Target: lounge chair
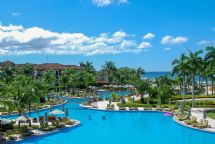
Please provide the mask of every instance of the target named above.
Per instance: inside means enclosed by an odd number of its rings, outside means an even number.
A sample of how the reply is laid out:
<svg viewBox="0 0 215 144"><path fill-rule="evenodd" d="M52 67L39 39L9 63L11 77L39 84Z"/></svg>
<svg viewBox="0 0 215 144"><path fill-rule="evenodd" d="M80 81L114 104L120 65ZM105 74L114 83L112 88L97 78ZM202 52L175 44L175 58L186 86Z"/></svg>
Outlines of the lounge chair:
<svg viewBox="0 0 215 144"><path fill-rule="evenodd" d="M201 129L203 128L207 128L208 126L208 121L206 120L202 120L202 123L200 123L196 126Z"/></svg>
<svg viewBox="0 0 215 144"><path fill-rule="evenodd" d="M134 108L132 107L130 107L129 110L134 110Z"/></svg>
<svg viewBox="0 0 215 144"><path fill-rule="evenodd" d="M120 110L126 110L126 108L125 107L121 107L121 108L118 109Z"/></svg>
<svg viewBox="0 0 215 144"><path fill-rule="evenodd" d="M37 123L38 122L37 118L33 118L33 123Z"/></svg>
<svg viewBox="0 0 215 144"><path fill-rule="evenodd" d="M59 123L59 121L54 122L56 123L56 127L59 128L65 127L65 124L63 123Z"/></svg>
<svg viewBox="0 0 215 144"><path fill-rule="evenodd" d="M44 122L44 117L42 116L39 117L39 122Z"/></svg>
<svg viewBox="0 0 215 144"><path fill-rule="evenodd" d="M185 115L182 116L181 115L177 116L177 118L179 121L183 121L190 118L189 117L188 115L183 116Z"/></svg>
<svg viewBox="0 0 215 144"><path fill-rule="evenodd" d="M190 119L188 119L184 121L186 124L191 125L192 124L197 123L197 118L193 117Z"/></svg>

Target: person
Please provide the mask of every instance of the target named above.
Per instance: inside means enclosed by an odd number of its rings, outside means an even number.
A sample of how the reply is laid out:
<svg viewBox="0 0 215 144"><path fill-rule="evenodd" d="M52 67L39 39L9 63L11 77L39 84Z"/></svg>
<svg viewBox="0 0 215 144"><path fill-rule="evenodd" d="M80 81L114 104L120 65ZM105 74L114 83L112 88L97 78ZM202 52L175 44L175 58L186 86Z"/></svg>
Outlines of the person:
<svg viewBox="0 0 215 144"><path fill-rule="evenodd" d="M105 120L107 118L104 116L102 116L102 119Z"/></svg>
<svg viewBox="0 0 215 144"><path fill-rule="evenodd" d="M91 115L88 115L88 119L91 120Z"/></svg>

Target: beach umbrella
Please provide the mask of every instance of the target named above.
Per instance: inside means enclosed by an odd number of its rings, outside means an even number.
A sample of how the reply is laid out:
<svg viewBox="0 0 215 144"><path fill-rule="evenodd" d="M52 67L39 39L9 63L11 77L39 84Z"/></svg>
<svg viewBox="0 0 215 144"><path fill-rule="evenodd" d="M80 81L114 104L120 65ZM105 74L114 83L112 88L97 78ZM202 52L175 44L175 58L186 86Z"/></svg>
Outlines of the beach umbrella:
<svg viewBox="0 0 215 144"><path fill-rule="evenodd" d="M23 115L19 117L15 120L21 122L25 122L31 120L31 118L24 115Z"/></svg>
<svg viewBox="0 0 215 144"><path fill-rule="evenodd" d="M0 121L0 124L1 126L11 124L13 122L11 120L2 118Z"/></svg>
<svg viewBox="0 0 215 144"><path fill-rule="evenodd" d="M18 121L18 124L20 128L20 123L24 123L29 122L29 127L31 124L31 118L24 115L23 115L19 117L15 120Z"/></svg>
<svg viewBox="0 0 215 144"><path fill-rule="evenodd" d="M50 111L49 115L61 115L66 113L60 110L55 110L51 112Z"/></svg>

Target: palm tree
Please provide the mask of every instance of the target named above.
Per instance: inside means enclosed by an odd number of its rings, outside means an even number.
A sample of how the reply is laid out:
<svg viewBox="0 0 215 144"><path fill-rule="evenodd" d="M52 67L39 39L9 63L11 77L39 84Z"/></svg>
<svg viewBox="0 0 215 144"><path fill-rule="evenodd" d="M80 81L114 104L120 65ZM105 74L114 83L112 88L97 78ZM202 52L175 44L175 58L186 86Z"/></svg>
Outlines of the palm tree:
<svg viewBox="0 0 215 144"><path fill-rule="evenodd" d="M44 72L42 77L43 77L44 82L46 82L49 87L50 87L54 86L56 79L55 75L54 74L53 70L48 70Z"/></svg>
<svg viewBox="0 0 215 144"><path fill-rule="evenodd" d="M23 85L23 76L18 75L13 81L8 84L5 85L4 90L2 94L3 96L4 94L3 103L8 106L7 107L9 111L14 110L16 109L19 115L22 115L26 106L25 88Z"/></svg>
<svg viewBox="0 0 215 144"><path fill-rule="evenodd" d="M80 67L87 71L88 72L94 74L96 73L95 69L92 62L88 61L84 62L80 62Z"/></svg>
<svg viewBox="0 0 215 144"><path fill-rule="evenodd" d="M62 76L61 74L60 80L61 86L62 84L64 88L64 92L66 92L66 89L68 92L68 87L70 83L71 79L72 70L70 69L64 69L66 70L62 71Z"/></svg>
<svg viewBox="0 0 215 144"><path fill-rule="evenodd" d="M145 73L144 69L143 69L140 67L139 66L136 70L137 79L141 79L142 75Z"/></svg>
<svg viewBox="0 0 215 144"><path fill-rule="evenodd" d="M180 77L180 75L182 76L183 84L183 103L185 103L186 86L185 82L186 74L188 66L187 60L188 62L188 58L184 53L182 54L181 55L179 59L175 59L172 63L173 67L173 75L176 74L178 74Z"/></svg>
<svg viewBox="0 0 215 144"><path fill-rule="evenodd" d="M161 76L156 79L155 84L156 82L156 87L159 100L159 104L165 103L164 102L168 99L170 102L170 98L174 95L173 84L174 81L170 78L169 79L168 75L163 75L165 76Z"/></svg>
<svg viewBox="0 0 215 144"><path fill-rule="evenodd" d="M141 97L141 101L143 104L144 100L144 94L148 93L149 91L150 85L150 81L147 79L143 79L145 80L139 80L134 83L136 84L134 84L138 92L140 93Z"/></svg>
<svg viewBox="0 0 215 144"><path fill-rule="evenodd" d="M102 65L102 67L103 71L107 74L108 82L112 82L111 76L117 71L117 69L114 62L110 61L106 61L104 65Z"/></svg>
<svg viewBox="0 0 215 144"><path fill-rule="evenodd" d="M201 57L199 55L204 51L200 50L199 50L195 52L193 52L189 50L189 55L187 63L188 61L188 69L192 79L192 107L194 107L194 103L195 87L195 77L197 73L197 70L201 61Z"/></svg>
<svg viewBox="0 0 215 144"><path fill-rule="evenodd" d="M32 65L28 63L24 65L23 65L20 70L22 75L23 74L26 76L33 76L33 74L34 70Z"/></svg>
<svg viewBox="0 0 215 144"><path fill-rule="evenodd" d="M212 86L212 95L213 93L214 89L213 91L214 84L213 84L215 77L215 67L214 69L215 61L215 47L209 46L206 48L207 54L206 52L205 58L210 64L210 70L211 74L210 75L211 80L212 84L211 82Z"/></svg>
<svg viewBox="0 0 215 144"><path fill-rule="evenodd" d="M208 97L208 78L210 74L210 65L209 61L206 60L208 59L204 59L202 67L203 68L202 71L202 75L205 80L206 84L206 94Z"/></svg>

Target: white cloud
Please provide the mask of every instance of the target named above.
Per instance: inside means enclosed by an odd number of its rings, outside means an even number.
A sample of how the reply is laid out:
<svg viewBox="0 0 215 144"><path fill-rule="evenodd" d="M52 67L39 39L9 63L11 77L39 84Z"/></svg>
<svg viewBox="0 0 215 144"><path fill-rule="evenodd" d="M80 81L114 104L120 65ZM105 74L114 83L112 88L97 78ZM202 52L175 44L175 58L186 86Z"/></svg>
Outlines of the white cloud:
<svg viewBox="0 0 215 144"><path fill-rule="evenodd" d="M110 6L108 5L115 4L124 4L128 3L128 0L92 0L92 3L99 7Z"/></svg>
<svg viewBox="0 0 215 144"><path fill-rule="evenodd" d="M178 44L185 43L189 40L187 39L189 38L180 36L176 37L173 37L169 35L165 36L164 36L161 41L161 44L173 44L171 45Z"/></svg>
<svg viewBox="0 0 215 144"><path fill-rule="evenodd" d="M24 28L23 26L19 25L12 25L12 24L5 26L0 23L0 54L20 55L23 54L75 54L86 55L109 54L115 54L129 52L138 53L136 52L141 52L143 48L151 47L151 44L147 42L143 42L140 44L136 41L134 36L127 33L123 31L118 31L112 34L106 33L102 33L98 36L87 36L82 33L62 33L54 32L37 27Z"/></svg>
<svg viewBox="0 0 215 144"><path fill-rule="evenodd" d="M13 11L12 16L20 16L20 13L16 12L14 12Z"/></svg>
<svg viewBox="0 0 215 144"><path fill-rule="evenodd" d="M143 36L143 39L151 39L155 37L155 34L151 33L147 33L147 34Z"/></svg>
<svg viewBox="0 0 215 144"><path fill-rule="evenodd" d="M197 43L199 45L207 45L211 43L211 42L206 40L202 40Z"/></svg>
<svg viewBox="0 0 215 144"><path fill-rule="evenodd" d="M151 43L147 42L141 42L138 47L139 49L143 49L152 47Z"/></svg>
<svg viewBox="0 0 215 144"><path fill-rule="evenodd" d="M166 47L168 48L164 48L164 51L169 51L173 48L170 47Z"/></svg>

